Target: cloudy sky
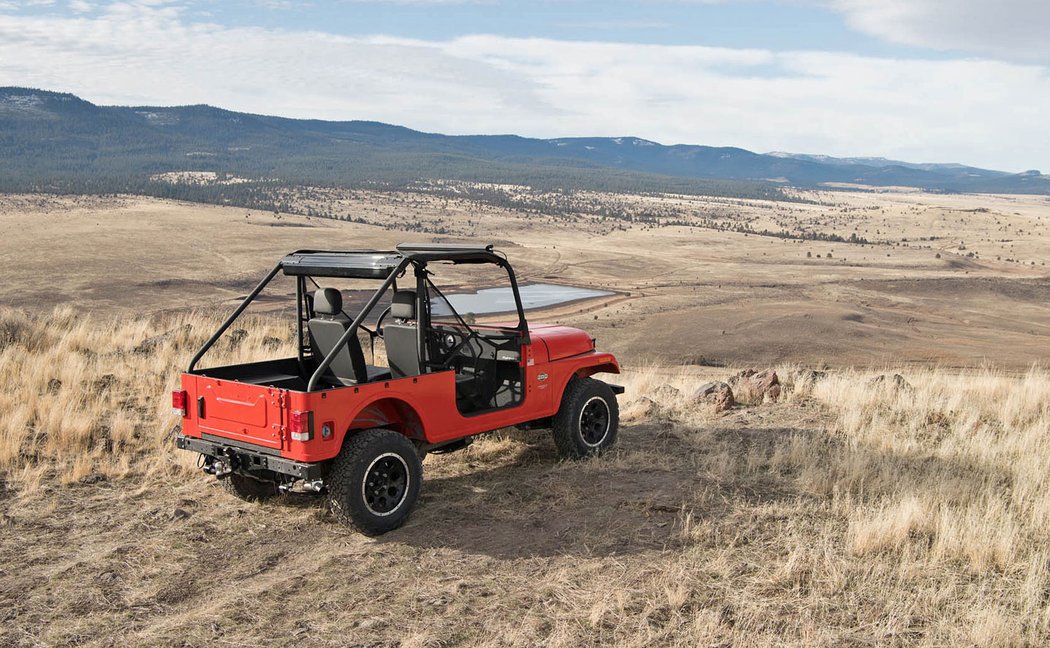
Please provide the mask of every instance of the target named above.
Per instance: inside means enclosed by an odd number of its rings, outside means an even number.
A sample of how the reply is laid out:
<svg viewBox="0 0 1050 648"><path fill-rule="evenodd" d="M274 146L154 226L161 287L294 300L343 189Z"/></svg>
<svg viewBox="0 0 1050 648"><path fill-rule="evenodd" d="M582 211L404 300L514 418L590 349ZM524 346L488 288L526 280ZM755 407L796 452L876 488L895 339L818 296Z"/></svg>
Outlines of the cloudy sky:
<svg viewBox="0 0 1050 648"><path fill-rule="evenodd" d="M532 136L632 135L663 142L739 146L753 150L884 156L915 161L953 161L1007 170L1050 169L1050 0L344 0L301 2L274 0L132 0L121 2L82 0L0 1L0 84L68 91L101 104L210 104L249 112L330 119L371 119L445 133L514 133Z"/></svg>

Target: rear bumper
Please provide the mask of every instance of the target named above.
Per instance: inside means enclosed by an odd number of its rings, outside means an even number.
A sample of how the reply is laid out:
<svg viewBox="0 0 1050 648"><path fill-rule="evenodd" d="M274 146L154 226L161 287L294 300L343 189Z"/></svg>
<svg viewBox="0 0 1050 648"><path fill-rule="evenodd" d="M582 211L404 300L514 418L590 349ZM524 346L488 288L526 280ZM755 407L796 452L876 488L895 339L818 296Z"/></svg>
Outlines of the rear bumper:
<svg viewBox="0 0 1050 648"><path fill-rule="evenodd" d="M270 450L262 451L208 440L190 437L180 434L176 438L177 448L215 457L227 463L236 462L238 468L249 470L267 470L305 480L321 479L326 471L326 464L298 462L269 454Z"/></svg>

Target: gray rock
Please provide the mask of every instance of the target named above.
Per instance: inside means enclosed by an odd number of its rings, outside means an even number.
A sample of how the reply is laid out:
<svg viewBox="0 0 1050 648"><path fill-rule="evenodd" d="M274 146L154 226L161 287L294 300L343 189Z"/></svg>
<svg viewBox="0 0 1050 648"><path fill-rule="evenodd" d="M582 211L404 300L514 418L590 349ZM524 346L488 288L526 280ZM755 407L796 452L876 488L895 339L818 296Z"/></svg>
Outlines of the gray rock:
<svg viewBox="0 0 1050 648"><path fill-rule="evenodd" d="M698 387L692 396L691 401L695 403L705 403L714 405L716 411L724 411L732 408L735 404L735 400L732 389L726 382L718 381L706 383Z"/></svg>
<svg viewBox="0 0 1050 648"><path fill-rule="evenodd" d="M652 395L655 398L670 400L672 401L681 399L682 395L680 390L668 384L663 384L655 390Z"/></svg>

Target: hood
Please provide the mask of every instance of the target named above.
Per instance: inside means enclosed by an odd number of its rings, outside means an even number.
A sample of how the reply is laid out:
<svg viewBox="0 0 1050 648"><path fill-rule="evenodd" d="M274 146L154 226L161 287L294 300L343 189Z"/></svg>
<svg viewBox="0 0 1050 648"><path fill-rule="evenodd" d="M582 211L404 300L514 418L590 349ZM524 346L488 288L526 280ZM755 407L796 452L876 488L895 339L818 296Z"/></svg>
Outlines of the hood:
<svg viewBox="0 0 1050 648"><path fill-rule="evenodd" d="M529 325L530 337L534 346L537 341L541 341L545 346L551 361L587 352L595 349L595 340L588 333L572 327L555 325Z"/></svg>

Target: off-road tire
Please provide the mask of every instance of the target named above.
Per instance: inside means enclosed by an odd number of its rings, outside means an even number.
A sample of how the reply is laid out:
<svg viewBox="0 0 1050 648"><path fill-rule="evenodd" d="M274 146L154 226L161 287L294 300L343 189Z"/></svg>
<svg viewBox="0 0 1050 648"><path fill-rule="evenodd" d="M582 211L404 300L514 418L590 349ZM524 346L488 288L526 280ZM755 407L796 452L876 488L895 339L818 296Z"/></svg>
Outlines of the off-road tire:
<svg viewBox="0 0 1050 648"><path fill-rule="evenodd" d="M615 393L604 382L590 378L572 378L565 389L560 407L552 422L552 435L560 456L566 459L576 459L598 455L608 450L615 444L618 433L618 405Z"/></svg>
<svg viewBox="0 0 1050 648"><path fill-rule="evenodd" d="M234 472L222 480L225 488L228 492L245 501L252 502L263 501L276 496L279 492L276 481L258 479L239 473Z"/></svg>
<svg viewBox="0 0 1050 648"><path fill-rule="evenodd" d="M337 519L366 535L373 536L380 535L400 527L410 514L417 500L422 480L422 468L419 456L413 442L400 434L390 430L375 428L354 433L347 438L326 479L328 508Z"/></svg>

